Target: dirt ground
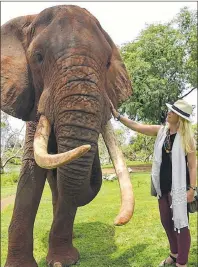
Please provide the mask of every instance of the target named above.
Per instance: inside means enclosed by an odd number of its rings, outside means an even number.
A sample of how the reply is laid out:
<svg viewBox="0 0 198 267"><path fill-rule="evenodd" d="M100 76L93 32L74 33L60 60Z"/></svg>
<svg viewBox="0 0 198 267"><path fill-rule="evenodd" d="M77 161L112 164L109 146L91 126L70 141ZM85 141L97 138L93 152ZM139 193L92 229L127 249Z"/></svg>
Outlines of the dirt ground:
<svg viewBox="0 0 198 267"><path fill-rule="evenodd" d="M13 203L14 203L15 197L15 195L12 195L3 199L1 199L1 211L2 211L9 205Z"/></svg>
<svg viewBox="0 0 198 267"><path fill-rule="evenodd" d="M147 172L151 171L151 166L145 165L146 166L142 165L138 165L140 166L129 166L127 167L132 169L132 173L135 172ZM115 172L114 168L105 168L107 169L102 169L102 174L111 174L115 173Z"/></svg>

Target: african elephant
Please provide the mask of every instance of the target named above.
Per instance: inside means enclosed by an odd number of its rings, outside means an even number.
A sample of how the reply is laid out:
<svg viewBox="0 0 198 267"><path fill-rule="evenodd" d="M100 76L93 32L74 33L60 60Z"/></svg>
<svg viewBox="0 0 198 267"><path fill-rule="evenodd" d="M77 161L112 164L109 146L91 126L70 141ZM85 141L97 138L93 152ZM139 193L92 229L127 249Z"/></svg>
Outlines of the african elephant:
<svg viewBox="0 0 198 267"><path fill-rule="evenodd" d="M131 84L117 48L109 36L103 29L96 18L86 10L74 5L62 5L45 9L41 14L18 17L4 24L1 29L2 42L1 57L1 109L8 114L26 121L26 132L25 147L13 214L9 229L8 254L5 267L33 267L38 266L33 256L33 227L37 211L46 179L48 179L52 192L53 209L54 215L49 237L49 246L46 261L49 266L69 266L76 263L79 258L79 253L72 243L73 224L78 207L87 204L96 196L100 189L102 180L102 176L98 150L98 136L102 133L115 166L116 171L119 178L122 198L122 204L120 212L114 224L121 225L129 221L133 213L134 201L133 193L126 167L119 155L120 151L115 145L115 141L109 121L111 117L110 100L116 108L132 93Z"/></svg>

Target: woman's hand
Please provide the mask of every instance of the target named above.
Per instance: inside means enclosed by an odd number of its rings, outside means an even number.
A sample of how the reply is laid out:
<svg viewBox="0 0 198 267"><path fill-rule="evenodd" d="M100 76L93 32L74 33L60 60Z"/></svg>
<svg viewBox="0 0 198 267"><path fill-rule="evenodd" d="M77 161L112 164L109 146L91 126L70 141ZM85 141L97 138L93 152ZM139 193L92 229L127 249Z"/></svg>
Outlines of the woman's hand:
<svg viewBox="0 0 198 267"><path fill-rule="evenodd" d="M113 117L120 121L123 124L127 127L134 131L136 131L143 134L150 136L156 136L158 132L161 127L161 125L147 125L136 122L121 115L119 113L114 107L113 104L109 98L110 107Z"/></svg>
<svg viewBox="0 0 198 267"><path fill-rule="evenodd" d="M194 201L194 190L193 189L189 189L187 192L187 202L189 203Z"/></svg>
<svg viewBox="0 0 198 267"><path fill-rule="evenodd" d="M112 114L114 118L118 118L119 114L120 115L118 111L117 111L113 108L111 109L112 113Z"/></svg>
<svg viewBox="0 0 198 267"><path fill-rule="evenodd" d="M117 118L119 116L119 112L117 111L116 110L113 105L111 101L110 100L111 110L112 114L114 118Z"/></svg>

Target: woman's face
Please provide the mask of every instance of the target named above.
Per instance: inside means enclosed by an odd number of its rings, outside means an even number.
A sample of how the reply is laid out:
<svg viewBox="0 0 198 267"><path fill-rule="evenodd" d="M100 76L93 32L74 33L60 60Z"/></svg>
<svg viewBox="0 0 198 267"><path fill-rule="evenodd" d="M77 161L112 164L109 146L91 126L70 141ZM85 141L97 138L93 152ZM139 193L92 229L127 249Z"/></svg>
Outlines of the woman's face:
<svg viewBox="0 0 198 267"><path fill-rule="evenodd" d="M169 123L173 124L177 124L179 120L179 115L178 115L171 110L169 110L167 114L166 122L167 121Z"/></svg>

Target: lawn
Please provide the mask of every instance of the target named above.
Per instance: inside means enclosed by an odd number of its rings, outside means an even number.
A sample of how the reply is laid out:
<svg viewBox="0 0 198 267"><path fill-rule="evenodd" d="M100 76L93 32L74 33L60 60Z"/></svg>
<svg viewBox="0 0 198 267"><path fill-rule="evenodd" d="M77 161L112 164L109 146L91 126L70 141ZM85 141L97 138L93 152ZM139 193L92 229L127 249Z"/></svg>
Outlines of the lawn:
<svg viewBox="0 0 198 267"><path fill-rule="evenodd" d="M17 181L18 181L19 173L20 172L14 171L16 172L1 174L1 198L5 198L16 193Z"/></svg>
<svg viewBox="0 0 198 267"><path fill-rule="evenodd" d="M119 210L120 203L119 186L117 181L104 181L100 193L89 205L79 208L76 216L74 230L75 235L74 244L79 250L81 256L80 263L80 267L154 267L158 266L159 262L167 256L169 252L168 244L166 236L159 219L157 202L156 198L150 196L150 174L146 173L137 173L132 175L132 179L136 202L135 210L133 218L127 225L120 227L115 227L112 222ZM39 267L45 267L45 258L47 251L47 245L49 232L52 220L52 213L51 196L49 186L46 184L39 209L36 219L34 231L34 255L38 263ZM9 206L6 210L2 212L1 220L2 234L2 251L1 258L2 266L4 266L7 248L7 231L11 217L13 206ZM197 267L197 218L196 214L190 214L190 220L192 241L190 257L188 266Z"/></svg>
<svg viewBox="0 0 198 267"><path fill-rule="evenodd" d="M16 191L17 185L15 184L13 185L7 185L1 188L1 198L5 198L12 195L16 193Z"/></svg>

